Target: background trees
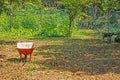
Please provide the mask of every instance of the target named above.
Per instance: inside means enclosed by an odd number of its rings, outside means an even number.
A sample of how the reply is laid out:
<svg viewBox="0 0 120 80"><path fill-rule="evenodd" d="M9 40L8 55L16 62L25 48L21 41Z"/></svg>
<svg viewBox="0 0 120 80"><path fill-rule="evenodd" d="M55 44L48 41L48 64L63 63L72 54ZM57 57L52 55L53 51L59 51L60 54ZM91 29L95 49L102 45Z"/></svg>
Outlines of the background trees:
<svg viewBox="0 0 120 80"><path fill-rule="evenodd" d="M86 10L85 8L87 15L90 17L88 18L82 22L84 20L79 21L81 22L79 23L83 25L80 25L80 27L85 28L85 27L88 28L96 30L96 29L100 31L100 32L103 31L107 31L105 32L111 31L109 32L113 31L113 28L114 30L116 25L116 27L119 26L116 22L116 18L118 18L119 14L118 16L117 12L119 9L119 0L113 0L115 1L111 0L99 0L95 1L97 0L92 0L92 4L88 7L86 7Z"/></svg>
<svg viewBox="0 0 120 80"><path fill-rule="evenodd" d="M14 32L17 37L18 35L27 34L30 32L32 37L47 36L66 36L71 37L75 29L80 28L88 28L101 31L114 31L116 30L112 30L116 28L118 30L117 28L120 26L117 22L119 18L119 13L118 15L119 10L120 2L119 0L78 0L18 0L1 0L0 3L0 13L1 21L0 19L1 24L0 28L6 31L12 30L13 31L12 36ZM8 23L9 21L9 25Z"/></svg>

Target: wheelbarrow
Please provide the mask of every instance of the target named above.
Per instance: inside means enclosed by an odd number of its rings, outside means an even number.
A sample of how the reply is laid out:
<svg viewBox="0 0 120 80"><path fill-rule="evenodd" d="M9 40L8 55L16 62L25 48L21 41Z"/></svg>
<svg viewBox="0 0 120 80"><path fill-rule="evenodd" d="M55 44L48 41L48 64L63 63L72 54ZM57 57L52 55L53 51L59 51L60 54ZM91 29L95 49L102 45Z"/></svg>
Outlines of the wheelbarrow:
<svg viewBox="0 0 120 80"><path fill-rule="evenodd" d="M25 58L24 58L26 62L27 56L28 55L30 55L29 61L31 61L31 57L34 47L34 43L32 42L18 42L17 45L17 49L19 53L20 57L20 60L24 59L22 58L22 54L25 55Z"/></svg>

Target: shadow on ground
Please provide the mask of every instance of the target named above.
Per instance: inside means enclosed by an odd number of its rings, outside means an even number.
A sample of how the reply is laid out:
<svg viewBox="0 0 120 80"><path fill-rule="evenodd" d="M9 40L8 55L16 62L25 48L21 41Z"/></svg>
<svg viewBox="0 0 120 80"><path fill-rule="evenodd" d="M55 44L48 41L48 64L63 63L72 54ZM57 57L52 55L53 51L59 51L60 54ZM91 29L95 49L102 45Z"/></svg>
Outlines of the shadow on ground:
<svg viewBox="0 0 120 80"><path fill-rule="evenodd" d="M19 63L20 61L20 59L16 58L10 58L6 60L13 63L14 62L15 63Z"/></svg>
<svg viewBox="0 0 120 80"><path fill-rule="evenodd" d="M108 72L120 73L120 45L119 43L115 43L107 44L102 42L98 40L90 40L74 39L70 39L68 40L64 40L64 43L60 45L55 44L56 45L49 44L51 45L46 45L42 47L37 49L38 51L39 49L39 55L51 57L52 58L47 60L41 61L37 61L33 63L37 64L41 64L50 69L55 69L65 71L70 71L74 73L80 71L93 75L96 74L104 74ZM54 43L54 41L52 42Z"/></svg>
<svg viewBox="0 0 120 80"><path fill-rule="evenodd" d="M16 43L16 41L6 40L0 40L0 45L12 45Z"/></svg>

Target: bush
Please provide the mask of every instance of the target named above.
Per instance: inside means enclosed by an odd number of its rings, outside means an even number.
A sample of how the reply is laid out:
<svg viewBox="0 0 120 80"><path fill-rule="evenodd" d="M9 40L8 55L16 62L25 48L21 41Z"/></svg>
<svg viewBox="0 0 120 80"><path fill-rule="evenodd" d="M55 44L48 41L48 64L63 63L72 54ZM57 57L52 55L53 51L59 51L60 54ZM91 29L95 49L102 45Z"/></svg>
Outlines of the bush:
<svg viewBox="0 0 120 80"><path fill-rule="evenodd" d="M42 12L42 14L35 13L31 13L33 12L28 10L24 11L15 12L15 13L13 21L13 25L10 29L9 24L9 16L5 14L2 14L0 17L1 18L0 23L1 24L0 28L2 32L2 35L4 32L4 36L2 37L17 38L26 38L24 37L28 38L31 37L35 38L46 37L55 37L66 36L67 34L68 22L68 18L66 14L62 11L59 10L55 8L50 8L48 9L44 9ZM10 34L9 35L9 36L6 35ZM34 8L33 9L34 11Z"/></svg>
<svg viewBox="0 0 120 80"><path fill-rule="evenodd" d="M59 9L51 8L53 9L49 9L45 10L42 16L41 29L39 35L44 36L48 37L47 36L51 37L66 36L67 32L68 19L66 17L68 16L64 15L66 16L61 16L61 11L57 10Z"/></svg>
<svg viewBox="0 0 120 80"><path fill-rule="evenodd" d="M0 15L0 32L5 32L10 30L9 23L9 17L4 13Z"/></svg>

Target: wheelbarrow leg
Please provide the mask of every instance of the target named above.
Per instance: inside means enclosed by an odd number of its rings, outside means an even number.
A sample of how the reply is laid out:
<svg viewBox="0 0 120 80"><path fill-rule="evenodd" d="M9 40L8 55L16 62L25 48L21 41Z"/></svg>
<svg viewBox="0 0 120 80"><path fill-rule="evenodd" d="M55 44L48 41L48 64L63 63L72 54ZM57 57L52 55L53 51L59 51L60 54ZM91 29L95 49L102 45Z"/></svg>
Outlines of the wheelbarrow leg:
<svg viewBox="0 0 120 80"><path fill-rule="evenodd" d="M30 57L29 61L31 61L31 55L30 53Z"/></svg>
<svg viewBox="0 0 120 80"><path fill-rule="evenodd" d="M27 54L25 54L25 61L27 61Z"/></svg>
<svg viewBox="0 0 120 80"><path fill-rule="evenodd" d="M22 54L20 52L20 62L22 59Z"/></svg>

